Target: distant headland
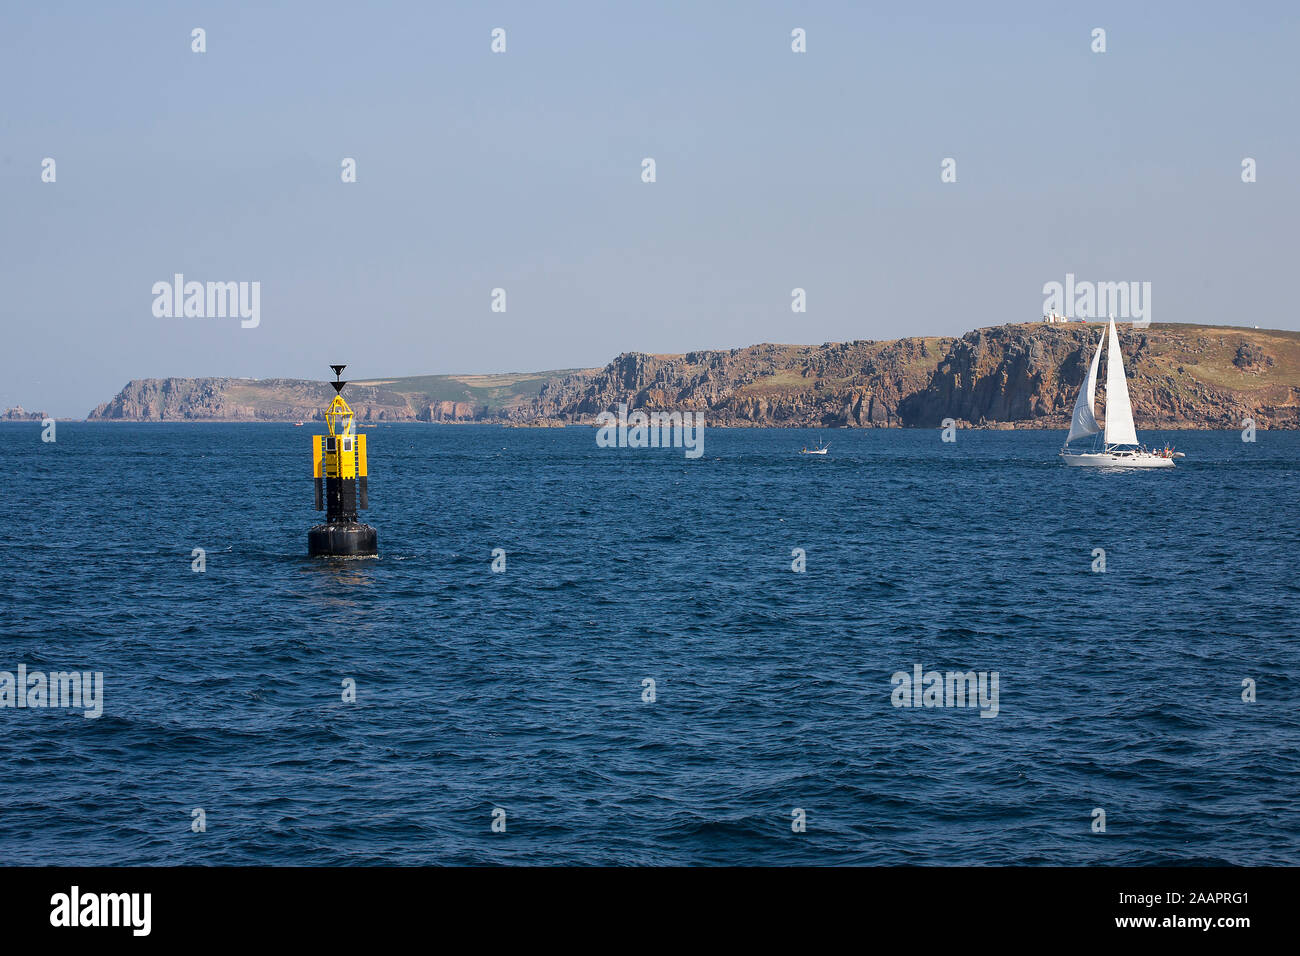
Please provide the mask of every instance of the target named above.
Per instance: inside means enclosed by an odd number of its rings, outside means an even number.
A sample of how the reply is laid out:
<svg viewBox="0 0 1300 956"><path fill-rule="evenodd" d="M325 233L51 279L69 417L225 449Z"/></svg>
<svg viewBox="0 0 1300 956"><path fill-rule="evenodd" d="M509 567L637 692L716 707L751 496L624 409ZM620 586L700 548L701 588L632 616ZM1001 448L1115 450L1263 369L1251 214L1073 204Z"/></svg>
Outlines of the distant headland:
<svg viewBox="0 0 1300 956"><path fill-rule="evenodd" d="M0 421L42 421L48 418L47 412L39 411L30 412L26 410L20 405L6 409L6 410L0 414Z"/></svg>
<svg viewBox="0 0 1300 956"><path fill-rule="evenodd" d="M803 345L764 344L670 355L624 352L603 367L514 374L427 376L351 381L348 398L362 422L493 423L515 425L591 424L598 413L624 403L633 408L703 411L712 426L803 427L935 427L946 417L964 427L1065 428L1103 324L1023 323L978 329L957 337L925 337ZM1146 328L1123 327L1120 333L1135 419L1144 428L1238 428L1248 416L1261 428L1300 428L1300 332L1203 325L1153 324ZM134 380L88 415L89 420L281 422L317 420L333 395L328 383L292 379L168 378Z"/></svg>

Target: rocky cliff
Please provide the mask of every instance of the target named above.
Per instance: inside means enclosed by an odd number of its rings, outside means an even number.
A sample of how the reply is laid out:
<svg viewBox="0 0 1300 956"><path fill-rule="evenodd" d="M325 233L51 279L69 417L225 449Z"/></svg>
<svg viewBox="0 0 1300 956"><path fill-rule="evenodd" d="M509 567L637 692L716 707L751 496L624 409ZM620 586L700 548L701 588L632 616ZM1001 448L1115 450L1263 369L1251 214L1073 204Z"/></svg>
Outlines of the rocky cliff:
<svg viewBox="0 0 1300 956"><path fill-rule="evenodd" d="M703 410L710 425L737 425L890 427L905 425L898 411L903 399L925 388L952 340L940 338L912 338L883 342L861 341L808 346L762 344L739 349L670 355L624 353L599 372L571 376L542 386L536 400L512 411L514 416L583 421L625 402L629 408Z"/></svg>
<svg viewBox="0 0 1300 956"><path fill-rule="evenodd" d="M5 410L0 416L0 420L9 421L43 421L48 417L47 413L43 411L33 412L28 412L20 405Z"/></svg>
<svg viewBox="0 0 1300 956"><path fill-rule="evenodd" d="M502 376L438 376L351 383L346 394L362 421L501 422L513 424L586 423L623 402L630 408L702 411L714 426L935 427L946 417L972 426L1064 428L1104 324L1034 324L981 328L955 339L938 337L800 345L761 344L743 348L670 355L623 353L603 368ZM1237 427L1249 416L1262 428L1300 428L1300 332L1194 325L1154 325L1144 331L1125 326L1120 332L1135 419L1140 427ZM333 393L327 384L295 380L153 379L131 382L116 398L91 412L90 418L144 420L317 420ZM1104 374L1097 396L1104 417Z"/></svg>
<svg viewBox="0 0 1300 956"><path fill-rule="evenodd" d="M1154 325L1144 330L1122 327L1118 329L1135 421L1139 427L1237 428L1249 416L1261 427L1300 428L1300 333L1280 331L1185 325ZM954 342L925 389L905 398L898 412L908 425L935 426L945 417L977 425L1011 423L1033 427L1067 427L1077 395L1105 326L1100 324L1012 325L972 331ZM1104 417L1105 395L1105 355L1097 392L1099 419Z"/></svg>
<svg viewBox="0 0 1300 956"><path fill-rule="evenodd" d="M168 378L132 381L112 400L90 412L89 419L124 419L142 421L220 420L225 421L276 421L322 419L324 409L332 399L333 391L329 384L287 379L254 380L221 378ZM361 420L417 420L418 415L403 396L372 386L349 386L347 396Z"/></svg>
<svg viewBox="0 0 1300 956"><path fill-rule="evenodd" d="M289 379L169 378L130 381L115 398L89 412L88 419L151 421L293 421L320 420L334 393L328 383ZM345 395L362 422L464 422L500 418L517 405L533 399L545 381L573 373L568 370L521 375L437 376L349 382Z"/></svg>

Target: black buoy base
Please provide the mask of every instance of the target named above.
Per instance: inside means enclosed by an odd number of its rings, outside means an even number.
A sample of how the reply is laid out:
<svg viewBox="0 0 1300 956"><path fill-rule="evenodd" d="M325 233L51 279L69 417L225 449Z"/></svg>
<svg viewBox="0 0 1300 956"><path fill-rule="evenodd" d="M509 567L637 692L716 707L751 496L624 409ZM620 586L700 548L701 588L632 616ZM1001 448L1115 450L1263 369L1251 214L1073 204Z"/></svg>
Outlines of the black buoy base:
<svg viewBox="0 0 1300 956"><path fill-rule="evenodd" d="M309 555L313 557L377 557L377 530L371 526L357 522L335 522L315 526L308 532L308 545Z"/></svg>

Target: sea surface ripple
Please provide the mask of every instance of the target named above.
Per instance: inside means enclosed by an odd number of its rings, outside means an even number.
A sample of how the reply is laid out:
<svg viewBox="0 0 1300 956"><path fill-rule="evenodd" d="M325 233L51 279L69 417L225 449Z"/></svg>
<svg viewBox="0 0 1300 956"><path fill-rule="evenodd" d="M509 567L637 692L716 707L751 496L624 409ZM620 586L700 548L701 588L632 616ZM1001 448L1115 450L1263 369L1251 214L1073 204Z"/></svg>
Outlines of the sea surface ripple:
<svg viewBox="0 0 1300 956"><path fill-rule="evenodd" d="M1171 439L1188 454L1173 471L1102 473L1060 465L1060 433L964 431L949 445L934 431L706 430L705 455L689 461L679 449L597 449L592 430L400 425L367 428L378 560L333 562L304 557L313 512L308 428L277 425L61 423L51 445L35 423L0 424L12 484L0 501L0 671L103 671L105 713L0 708L0 853L9 864L1300 864L1300 713L1296 707L1300 433L1143 432L1148 443ZM893 707L891 674L913 668L1000 673L1000 710ZM833 442L825 459L797 455L820 436ZM1093 809L1106 810L1106 833L1092 833ZM491 572L493 548L506 551L506 572ZM807 832L791 832L794 809L806 811ZM206 549L206 571L192 571L192 549ZM792 572L793 549L806 550L806 572ZM495 809L506 810L506 833L491 832ZM1257 702L1242 701L1244 679L1257 682ZM206 832L191 831L193 809L204 809ZM1105 549L1106 573L1092 572L1095 548ZM644 679L655 680L655 702L642 702ZM346 679L356 680L356 702L343 702Z"/></svg>

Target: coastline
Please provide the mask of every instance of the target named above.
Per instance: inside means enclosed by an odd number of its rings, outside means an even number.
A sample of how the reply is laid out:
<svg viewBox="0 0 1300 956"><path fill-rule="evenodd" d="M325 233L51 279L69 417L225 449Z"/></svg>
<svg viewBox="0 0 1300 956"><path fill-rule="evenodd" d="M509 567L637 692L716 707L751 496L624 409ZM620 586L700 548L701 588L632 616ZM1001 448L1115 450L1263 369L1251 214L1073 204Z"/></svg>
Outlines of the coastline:
<svg viewBox="0 0 1300 956"><path fill-rule="evenodd" d="M1066 428L1100 330L1091 323L1015 323L976 329L957 337L919 337L796 345L759 344L738 348L671 354L624 352L602 367L498 375L370 376L351 385L359 423L498 424L514 427L561 427L594 422L597 413L623 405L647 411L703 413L709 426L745 428L852 428L939 427L949 420L959 429ZM1144 428L1241 428L1247 419L1260 429L1300 429L1300 333L1229 326L1154 324L1145 328L1126 327L1119 335L1135 420ZM329 396L324 382L295 379L168 378L134 380L86 416L87 420L313 422Z"/></svg>

